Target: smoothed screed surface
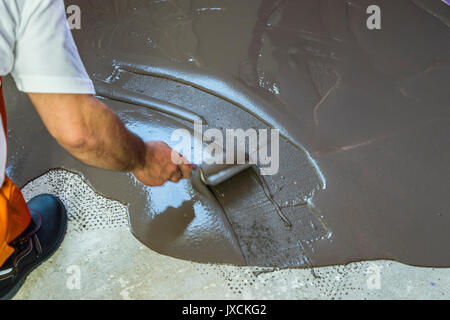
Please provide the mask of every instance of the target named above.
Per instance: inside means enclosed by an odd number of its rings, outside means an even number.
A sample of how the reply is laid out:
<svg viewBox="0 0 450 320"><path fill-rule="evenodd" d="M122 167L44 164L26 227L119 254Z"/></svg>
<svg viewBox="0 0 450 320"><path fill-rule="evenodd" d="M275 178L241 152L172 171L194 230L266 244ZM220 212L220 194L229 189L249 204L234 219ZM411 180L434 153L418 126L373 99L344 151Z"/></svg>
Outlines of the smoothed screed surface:
<svg viewBox="0 0 450 320"><path fill-rule="evenodd" d="M83 174L97 192L129 205L129 219L133 234L148 247L161 253L188 260L286 268L339 264L368 259L392 259L419 266L450 266L450 254L445 250L450 238L450 201L447 194L450 189L450 90L450 49L449 6L439 0L354 1L334 0L189 0L169 1L119 0L97 1L75 0L82 13L82 29L72 31L83 60L97 87L97 93L124 121L130 129L145 139L170 141L171 132L178 128L193 129L192 120L202 119L205 128L231 129L238 128L280 128L280 169L277 175L264 177L264 184L252 170L247 170L215 188L194 188L190 181L153 188L144 187L129 174L113 173L84 166L61 149L48 134L26 97L16 91L11 79L5 80L9 133L8 175L21 186L52 168L65 168ZM374 3L381 8L381 30L368 30L366 8ZM274 202L293 225L290 229L281 221Z"/></svg>

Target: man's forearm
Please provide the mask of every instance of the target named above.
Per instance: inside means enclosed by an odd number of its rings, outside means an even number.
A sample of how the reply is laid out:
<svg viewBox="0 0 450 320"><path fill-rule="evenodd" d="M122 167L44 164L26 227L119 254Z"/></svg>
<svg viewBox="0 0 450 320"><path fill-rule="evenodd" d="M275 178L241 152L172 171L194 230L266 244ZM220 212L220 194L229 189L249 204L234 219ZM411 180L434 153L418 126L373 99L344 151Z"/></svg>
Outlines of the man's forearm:
<svg viewBox="0 0 450 320"><path fill-rule="evenodd" d="M122 171L133 171L144 165L146 149L142 140L126 128L117 115L96 98L87 95L41 94L28 94L49 131L62 146L73 155L85 163L89 165L111 170Z"/></svg>
<svg viewBox="0 0 450 320"><path fill-rule="evenodd" d="M127 129L117 116L105 106L98 99L91 99L90 103L95 104L92 107L93 112L89 118L87 126L89 133L86 140L82 141L80 145L63 145L70 153L85 163L94 166L117 171L132 171L144 165L145 157L145 146L143 141L138 137Z"/></svg>

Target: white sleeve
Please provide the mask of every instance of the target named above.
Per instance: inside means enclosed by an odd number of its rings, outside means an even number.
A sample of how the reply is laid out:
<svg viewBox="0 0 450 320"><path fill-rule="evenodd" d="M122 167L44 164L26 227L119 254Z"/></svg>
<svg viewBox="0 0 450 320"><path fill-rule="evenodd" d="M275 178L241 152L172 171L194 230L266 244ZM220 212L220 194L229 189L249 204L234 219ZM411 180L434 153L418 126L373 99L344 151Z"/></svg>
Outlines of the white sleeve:
<svg viewBox="0 0 450 320"><path fill-rule="evenodd" d="M25 92L48 93L62 93L95 94L94 88L81 60L67 23L63 0L14 0L21 2L20 19L16 29L16 38L13 69L11 73L19 90Z"/></svg>
<svg viewBox="0 0 450 320"><path fill-rule="evenodd" d="M14 4L10 1L4 0L6 1L0 1L0 76L4 76L10 73L12 69L14 61L15 31L16 29L16 21L18 18L19 8L18 10L17 4Z"/></svg>

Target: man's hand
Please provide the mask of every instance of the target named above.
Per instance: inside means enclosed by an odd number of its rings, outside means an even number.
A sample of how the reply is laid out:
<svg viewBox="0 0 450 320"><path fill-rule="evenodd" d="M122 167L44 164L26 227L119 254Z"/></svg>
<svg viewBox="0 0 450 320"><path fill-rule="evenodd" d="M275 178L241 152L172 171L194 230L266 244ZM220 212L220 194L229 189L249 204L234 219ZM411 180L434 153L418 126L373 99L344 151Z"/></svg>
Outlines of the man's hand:
<svg viewBox="0 0 450 320"><path fill-rule="evenodd" d="M137 179L146 185L151 186L161 186L167 181L178 182L180 179L189 178L191 175L193 167L188 161L171 148L165 142L146 142L146 152L145 161L142 166L133 171L133 173Z"/></svg>

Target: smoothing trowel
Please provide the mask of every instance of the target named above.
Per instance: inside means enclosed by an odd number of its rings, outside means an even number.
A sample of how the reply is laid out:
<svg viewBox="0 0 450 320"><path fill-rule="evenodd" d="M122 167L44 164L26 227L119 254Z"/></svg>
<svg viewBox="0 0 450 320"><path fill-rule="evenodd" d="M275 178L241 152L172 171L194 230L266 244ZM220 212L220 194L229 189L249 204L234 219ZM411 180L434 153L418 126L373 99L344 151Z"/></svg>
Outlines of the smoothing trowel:
<svg viewBox="0 0 450 320"><path fill-rule="evenodd" d="M206 185L213 187L215 187L224 182L230 179L241 172L250 168L254 165L250 164L238 164L234 165L224 164L215 164L213 165L207 165L197 166L197 170L200 180Z"/></svg>

